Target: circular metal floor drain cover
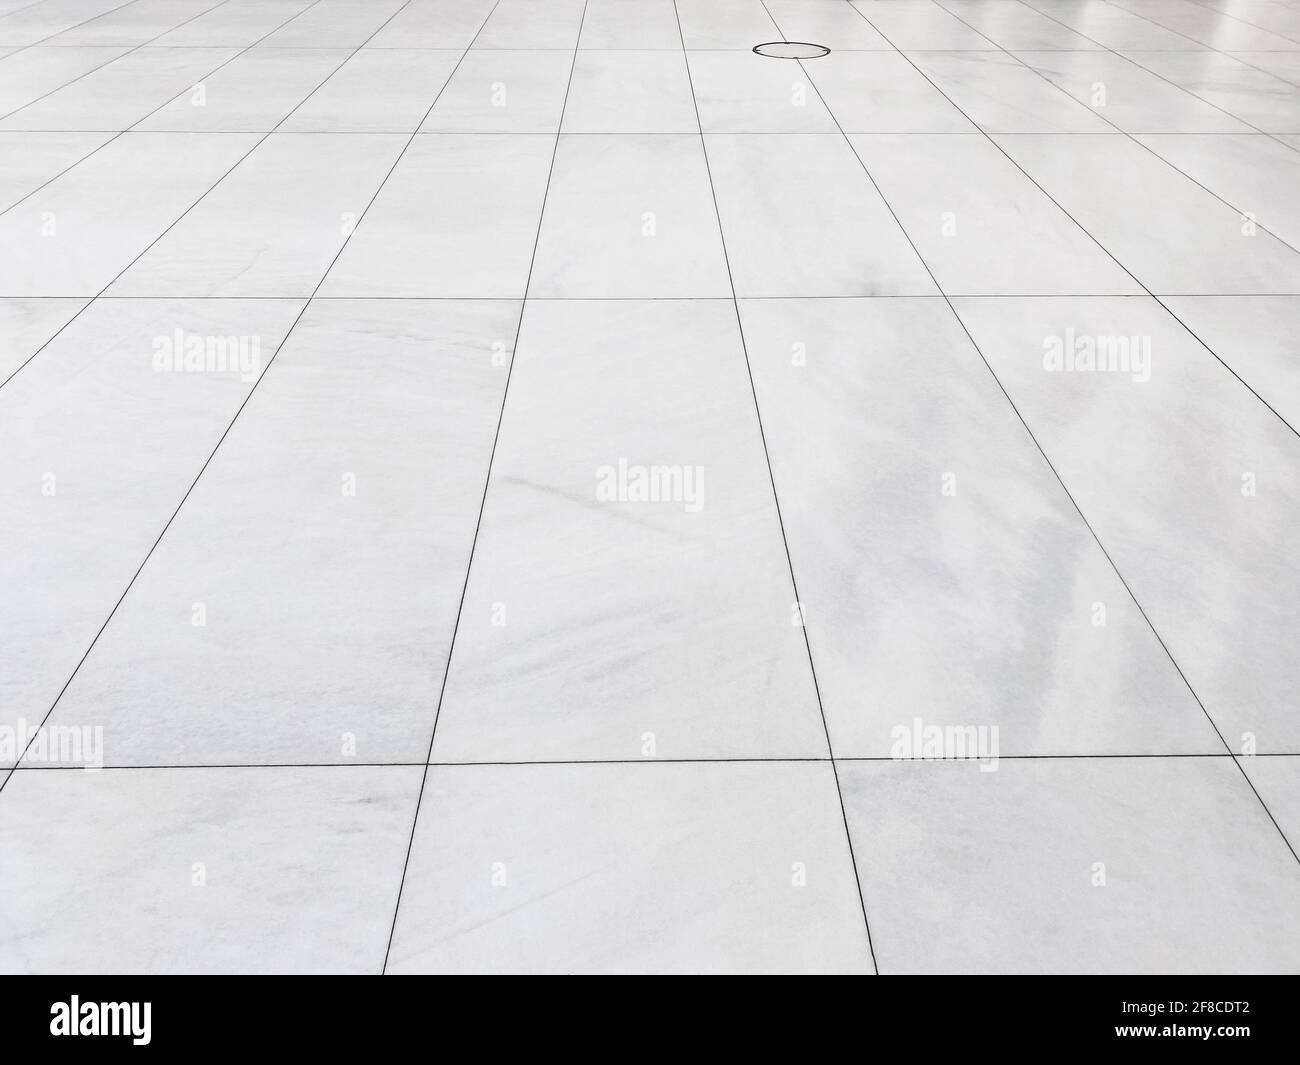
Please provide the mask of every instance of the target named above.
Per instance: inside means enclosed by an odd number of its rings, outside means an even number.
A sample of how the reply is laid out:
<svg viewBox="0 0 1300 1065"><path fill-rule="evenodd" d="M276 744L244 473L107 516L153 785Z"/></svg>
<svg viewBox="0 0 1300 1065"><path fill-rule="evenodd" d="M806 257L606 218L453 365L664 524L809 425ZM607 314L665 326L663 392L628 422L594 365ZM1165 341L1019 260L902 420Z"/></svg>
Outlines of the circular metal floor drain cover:
<svg viewBox="0 0 1300 1065"><path fill-rule="evenodd" d="M822 45L804 42L786 41L759 44L752 49L756 53L768 57L784 59L810 59L819 58L829 54L830 49Z"/></svg>

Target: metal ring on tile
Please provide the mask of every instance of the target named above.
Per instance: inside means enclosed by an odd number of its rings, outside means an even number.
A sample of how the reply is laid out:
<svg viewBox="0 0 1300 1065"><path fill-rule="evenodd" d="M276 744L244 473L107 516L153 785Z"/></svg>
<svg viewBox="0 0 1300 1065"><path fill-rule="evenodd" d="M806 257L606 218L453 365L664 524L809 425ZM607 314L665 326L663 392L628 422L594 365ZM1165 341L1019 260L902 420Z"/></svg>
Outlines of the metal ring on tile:
<svg viewBox="0 0 1300 1065"><path fill-rule="evenodd" d="M822 45L804 42L788 41L779 41L759 44L752 49L757 54L773 58L798 60L819 58L829 54L830 49Z"/></svg>

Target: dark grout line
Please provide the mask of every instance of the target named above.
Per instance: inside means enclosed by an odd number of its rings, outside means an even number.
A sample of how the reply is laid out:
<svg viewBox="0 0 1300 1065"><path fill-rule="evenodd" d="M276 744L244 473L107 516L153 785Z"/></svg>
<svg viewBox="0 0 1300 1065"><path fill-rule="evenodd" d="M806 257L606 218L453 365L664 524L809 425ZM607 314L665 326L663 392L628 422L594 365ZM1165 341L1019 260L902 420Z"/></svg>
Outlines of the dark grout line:
<svg viewBox="0 0 1300 1065"><path fill-rule="evenodd" d="M0 137L34 135L99 135L111 137L101 148L121 136L252 136L271 133L277 136L405 136L414 132L417 137L556 137L556 130L447 130L398 128L378 129L281 129L277 128L239 129L141 129L134 126L126 130L98 129L0 129ZM1005 139L1024 137L1089 137L1093 138L1194 137L1201 139L1255 137L1275 140L1288 136L1300 137L1300 132L1271 133L1258 130L1210 133L1171 132L1165 129L1127 131L1115 125L1114 131L1062 131L1058 130L1003 132L992 134ZM564 129L559 137L651 138L695 138L697 130L645 130L589 131ZM703 132L706 138L740 137L839 138L838 132L807 130L746 130L710 129ZM966 130L870 130L866 129L846 130L851 136L872 137L979 137L986 133L981 126ZM6 212L55 179L51 178L0 212ZM1277 142L1299 153L1300 148ZM1207 192L1222 200L1214 191L1206 188ZM1162 161L1176 169L1173 164L1161 157ZM55 177L74 167L75 162ZM1033 67L1027 69L1045 77ZM1261 222L1257 228L1268 230Z"/></svg>
<svg viewBox="0 0 1300 1065"><path fill-rule="evenodd" d="M560 143L558 128L562 124L577 63L578 47L585 19L587 0L584 4L573 49L568 80L552 149L552 156L538 214L538 222L509 362L491 448L489 454L474 532L471 542L455 619L448 647L429 741L425 767L418 794L382 966L381 975L386 973L390 957L425 790L427 785L436 733L451 667L459 628L491 481L492 470L499 441L520 337L550 188ZM497 0L479 28L474 40L491 19L499 4ZM426 121L433 108L432 104L425 116Z"/></svg>
<svg viewBox="0 0 1300 1065"><path fill-rule="evenodd" d="M728 274L732 305L752 398L754 414L772 493L772 500L786 558L795 608L802 612L804 599L800 595L780 504L776 481L761 415L761 409L753 376L739 303L715 186L712 177L707 145L691 70L690 54L687 50L676 0L672 0L687 71L688 84L699 128L700 145L710 189L724 262ZM880 973L865 900L865 893L859 868L838 769L835 764L833 747L806 623L801 623L800 627L824 734L842 819L848 850L874 974ZM764 10L779 36L781 32L764 4Z"/></svg>
<svg viewBox="0 0 1300 1065"><path fill-rule="evenodd" d="M1130 291L1111 293L950 293L953 299L1056 300L1111 300L1118 299L1159 300L1163 298L1267 299L1290 299L1300 297L1300 293L1268 292L1242 293L1135 293ZM235 303L249 301L296 302L310 298L309 294L216 296L206 295L31 295L0 295L0 300L24 301L61 300L130 301L210 301ZM311 298L315 302L340 301L374 303L401 301L523 303L522 295L496 295L486 296L318 295ZM740 302L819 300L938 300L946 298L943 293L925 292L906 294L888 293L840 294L738 295ZM732 296L528 296L528 302L731 302Z"/></svg>
<svg viewBox="0 0 1300 1065"><path fill-rule="evenodd" d="M247 769L256 770L307 769L507 767L547 766L681 765L840 763L980 763L980 758L917 757L897 758L887 755L838 755L833 758L829 756L760 756L649 758L481 759L414 761L173 763L106 765L88 771L82 764L41 764L25 763L8 767L9 772L25 774L69 772L115 772ZM1300 758L1300 752L1259 752L1252 756L1237 756L1228 751L1200 752L1028 754L998 754L996 761L1090 761L1200 759L1270 759Z"/></svg>

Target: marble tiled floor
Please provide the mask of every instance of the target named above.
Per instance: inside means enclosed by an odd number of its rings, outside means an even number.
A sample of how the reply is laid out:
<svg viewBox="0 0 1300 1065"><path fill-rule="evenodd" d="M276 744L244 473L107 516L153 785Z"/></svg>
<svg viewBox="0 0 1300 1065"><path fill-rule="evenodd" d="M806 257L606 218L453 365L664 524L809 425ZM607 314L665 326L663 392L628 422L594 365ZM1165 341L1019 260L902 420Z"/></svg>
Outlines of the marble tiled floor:
<svg viewBox="0 0 1300 1065"><path fill-rule="evenodd" d="M0 0L0 971L1300 972L1300 58L1298 0ZM758 56L756 43L819 42L831 54L799 62Z"/></svg>

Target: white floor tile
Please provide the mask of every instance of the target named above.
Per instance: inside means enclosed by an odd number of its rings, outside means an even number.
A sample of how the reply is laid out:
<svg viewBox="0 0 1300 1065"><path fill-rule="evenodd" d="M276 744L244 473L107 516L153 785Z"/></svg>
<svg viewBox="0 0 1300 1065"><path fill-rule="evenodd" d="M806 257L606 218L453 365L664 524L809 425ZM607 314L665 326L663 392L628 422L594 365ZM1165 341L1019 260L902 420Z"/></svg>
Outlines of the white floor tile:
<svg viewBox="0 0 1300 1065"><path fill-rule="evenodd" d="M847 141L839 135L711 135L706 138L711 171L737 295L744 296L932 295L936 290L928 272L874 188Z"/></svg>
<svg viewBox="0 0 1300 1065"><path fill-rule="evenodd" d="M104 130L117 132L129 128L202 80L237 53L233 48L168 48L141 50L129 53L8 116L0 124L5 129L45 131L65 130L76 131Z"/></svg>
<svg viewBox="0 0 1300 1065"><path fill-rule="evenodd" d="M506 364L518 321L518 304L487 301L321 301L308 309L54 712L51 725L102 726L107 765L424 762L506 380ZM202 604L202 625L195 625L195 603Z"/></svg>
<svg viewBox="0 0 1300 1065"><path fill-rule="evenodd" d="M998 46L969 25L931 0L892 0L888 3L876 3L869 0L854 0L853 7L897 49L908 50L923 48L955 50L962 49L983 49L996 50Z"/></svg>
<svg viewBox="0 0 1300 1065"><path fill-rule="evenodd" d="M555 133L559 126L573 60L572 50L472 50L460 63L422 126L425 132L496 133Z"/></svg>
<svg viewBox="0 0 1300 1065"><path fill-rule="evenodd" d="M1222 752L1218 739L947 305L941 300L743 300L745 336L822 699L836 756L889 756L915 726L996 728L1000 754Z"/></svg>
<svg viewBox="0 0 1300 1065"><path fill-rule="evenodd" d="M675 5L681 29L681 37L686 49L725 49L750 50L757 44L780 39L780 35L762 0L676 0Z"/></svg>
<svg viewBox="0 0 1300 1065"><path fill-rule="evenodd" d="M359 48L379 30L403 7L403 0L321 0L302 12L266 38L265 43L275 47L319 48Z"/></svg>
<svg viewBox="0 0 1300 1065"><path fill-rule="evenodd" d="M951 294L1141 294L1142 288L984 135L974 134L963 136L916 136L854 135L852 143L945 293Z"/></svg>
<svg viewBox="0 0 1300 1065"><path fill-rule="evenodd" d="M1297 451L1296 435L1156 303L1147 299L958 300L957 309L1003 384L1231 748L1290 753L1300 751L1300 723L1289 709L1297 680L1289 619L1300 592L1300 572L1288 562L1287 530L1300 527L1300 489L1293 474ZM1048 371L1049 340L1081 350L1080 339L1105 340L1117 372ZM1128 373L1123 371L1122 347L1129 347Z"/></svg>
<svg viewBox="0 0 1300 1065"><path fill-rule="evenodd" d="M487 49L573 49L577 46L585 0L550 0L544 5L528 0L499 0L474 42L473 47Z"/></svg>
<svg viewBox="0 0 1300 1065"><path fill-rule="evenodd" d="M136 0L136 2L120 6L78 26L69 29L50 40L53 45L76 45L93 44L122 45L133 47L152 41L190 19L201 16L219 5L220 0Z"/></svg>
<svg viewBox="0 0 1300 1065"><path fill-rule="evenodd" d="M322 285L321 296L489 298L520 299L524 294L555 141L547 136L418 136L404 154Z"/></svg>
<svg viewBox="0 0 1300 1065"><path fill-rule="evenodd" d="M445 86L461 53L453 50L430 50L362 49L351 57L285 119L281 129L287 132L357 132L378 133L413 132L420 124Z"/></svg>
<svg viewBox="0 0 1300 1065"><path fill-rule="evenodd" d="M89 155L108 141L112 135L108 133L0 133L0 214Z"/></svg>
<svg viewBox="0 0 1300 1065"><path fill-rule="evenodd" d="M21 50L0 60L0 115L6 116L42 97L52 93L122 56L126 47L101 47L61 48L34 47Z"/></svg>
<svg viewBox="0 0 1300 1065"><path fill-rule="evenodd" d="M321 49L253 48L201 79L137 124L138 130L213 132L270 132L331 76L350 55L347 49Z"/></svg>
<svg viewBox="0 0 1300 1065"><path fill-rule="evenodd" d="M579 45L580 49L643 49L680 50L683 44L673 0L587 0Z"/></svg>
<svg viewBox="0 0 1300 1065"><path fill-rule="evenodd" d="M1109 52L1016 52L1017 57L1099 116L1126 133L1247 133L1251 128L1223 110L1189 93L1120 55Z"/></svg>
<svg viewBox="0 0 1300 1065"><path fill-rule="evenodd" d="M938 0L939 5L999 47L1009 50L1053 50L1070 51L1103 49L1101 45L1017 0Z"/></svg>
<svg viewBox="0 0 1300 1065"><path fill-rule="evenodd" d="M560 139L539 236L529 295L546 298L627 298L730 297L731 291L700 135L624 136L564 136Z"/></svg>
<svg viewBox="0 0 1300 1065"><path fill-rule="evenodd" d="M418 49L445 49L462 50L467 49L495 6L495 0L412 0L385 24L366 44L367 49L405 48Z"/></svg>
<svg viewBox="0 0 1300 1065"><path fill-rule="evenodd" d="M1126 51L1125 55L1141 65L1262 131L1272 133L1300 133L1300 88L1222 54L1211 52L1183 53Z"/></svg>
<svg viewBox="0 0 1300 1065"><path fill-rule="evenodd" d="M232 46L243 48L252 45L312 6L310 0L227 0L189 21L179 25L151 42L157 46Z"/></svg>
<svg viewBox="0 0 1300 1065"><path fill-rule="evenodd" d="M749 51L697 51L689 54L691 79L699 109L699 120L705 132L798 133L834 133L837 127L800 64L771 59Z"/></svg>
<svg viewBox="0 0 1300 1065"><path fill-rule="evenodd" d="M304 137L276 133L262 143L111 286L110 296L306 297L313 292L406 143L401 135L374 136L334 134Z"/></svg>
<svg viewBox="0 0 1300 1065"><path fill-rule="evenodd" d="M939 133L976 132L976 127L904 55L893 53L834 52L807 67L809 77L841 128L848 133Z"/></svg>
<svg viewBox="0 0 1300 1065"><path fill-rule="evenodd" d="M1137 138L1172 165L1241 212L1247 212L1272 233L1295 248L1300 247L1300 203L1296 202L1295 191L1300 185L1300 153L1272 138L1258 135L1214 136L1149 135Z"/></svg>
<svg viewBox="0 0 1300 1065"><path fill-rule="evenodd" d="M1093 137L1013 136L996 138L1014 160L1142 283L1156 294L1202 294L1300 293L1300 254L1267 232L1254 227L1240 213L1129 138L1113 135ZM1114 180L1116 174L1126 175L1122 185Z"/></svg>
<svg viewBox="0 0 1300 1065"><path fill-rule="evenodd" d="M1118 0L1117 6L1129 9L1141 17L1206 46L1221 51L1240 49L1265 49L1300 50L1300 46L1295 41L1246 22L1222 18L1218 13L1194 3L1181 2L1177 0Z"/></svg>
<svg viewBox="0 0 1300 1065"><path fill-rule="evenodd" d="M981 773L975 765L927 762L883 762L839 767L855 849L872 857L858 864L880 973L1169 973L1294 972L1300 962L1300 931L1277 916L1300 906L1300 867L1231 759L1204 758L1003 761L996 773Z"/></svg>
<svg viewBox="0 0 1300 1065"><path fill-rule="evenodd" d="M6 381L69 321L79 312L88 300L82 299L41 298L37 299L0 299L0 382Z"/></svg>
<svg viewBox="0 0 1300 1065"><path fill-rule="evenodd" d="M21 718L34 727L44 717L243 401L260 366L247 365L248 372L178 372L154 369L155 354L181 330L186 337L247 337L258 337L263 359L270 357L301 305L271 301L102 301L84 311L0 391L0 483L7 519L0 527L0 581L9 592L0 602L0 640L6 648L6 668L0 674L0 699L6 727Z"/></svg>
<svg viewBox="0 0 1300 1065"><path fill-rule="evenodd" d="M839 0L764 0L764 5L779 28L783 39L817 43L834 50L892 50L892 45L862 17L860 12Z"/></svg>
<svg viewBox="0 0 1300 1065"><path fill-rule="evenodd" d="M0 926L0 971L23 973L376 973L381 969L422 771L418 767L21 772L3 792L7 815L0 823L0 869L10 894Z"/></svg>
<svg viewBox="0 0 1300 1065"><path fill-rule="evenodd" d="M1270 51L1266 52L1252 51L1243 52L1239 51L1231 52L1232 57L1250 66L1261 69L1293 85L1300 85L1300 48L1292 51Z"/></svg>
<svg viewBox="0 0 1300 1065"><path fill-rule="evenodd" d="M17 46L27 46L52 37L80 25L121 6L121 0L97 0L91 3L76 3L63 0L63 2L38 4L12 13L0 20L0 43Z"/></svg>
<svg viewBox="0 0 1300 1065"><path fill-rule="evenodd" d="M813 757L826 754L826 742L794 601L732 301L528 302L434 747L434 758L443 761L630 758Z"/></svg>
<svg viewBox="0 0 1300 1065"><path fill-rule="evenodd" d="M1300 361L1295 358L1294 338L1300 334L1300 297L1172 296L1164 301L1173 313L1206 345L1294 428L1300 429Z"/></svg>
<svg viewBox="0 0 1300 1065"><path fill-rule="evenodd" d="M972 121L988 133L1101 133L1113 129L1096 114L1010 55L1000 51L940 52L912 52L911 58L945 95Z"/></svg>
<svg viewBox="0 0 1300 1065"><path fill-rule="evenodd" d="M582 50L577 56L564 110L563 131L567 133L619 133L623 134L698 133L700 128L686 61L682 52L633 50L602 51Z"/></svg>
<svg viewBox="0 0 1300 1065"><path fill-rule="evenodd" d="M1127 11L1107 0L1024 0L1027 5L1040 11L1049 17L1108 49L1120 50L1128 48L1177 51L1204 50L1204 46L1182 34Z"/></svg>
<svg viewBox="0 0 1300 1065"><path fill-rule="evenodd" d="M0 245L22 250L22 254L0 258L0 296L64 295L89 296L97 294L210 189L255 143L256 135L228 134L124 134L0 217Z"/></svg>
<svg viewBox="0 0 1300 1065"><path fill-rule="evenodd" d="M436 767L431 771L402 898L389 967L391 972L653 972L718 973L871 972L871 959L834 780L827 764L770 764ZM671 892L655 889L671 880Z"/></svg>
<svg viewBox="0 0 1300 1065"><path fill-rule="evenodd" d="M1294 756L1240 758L1240 763L1279 828L1294 849L1300 839L1300 757Z"/></svg>

